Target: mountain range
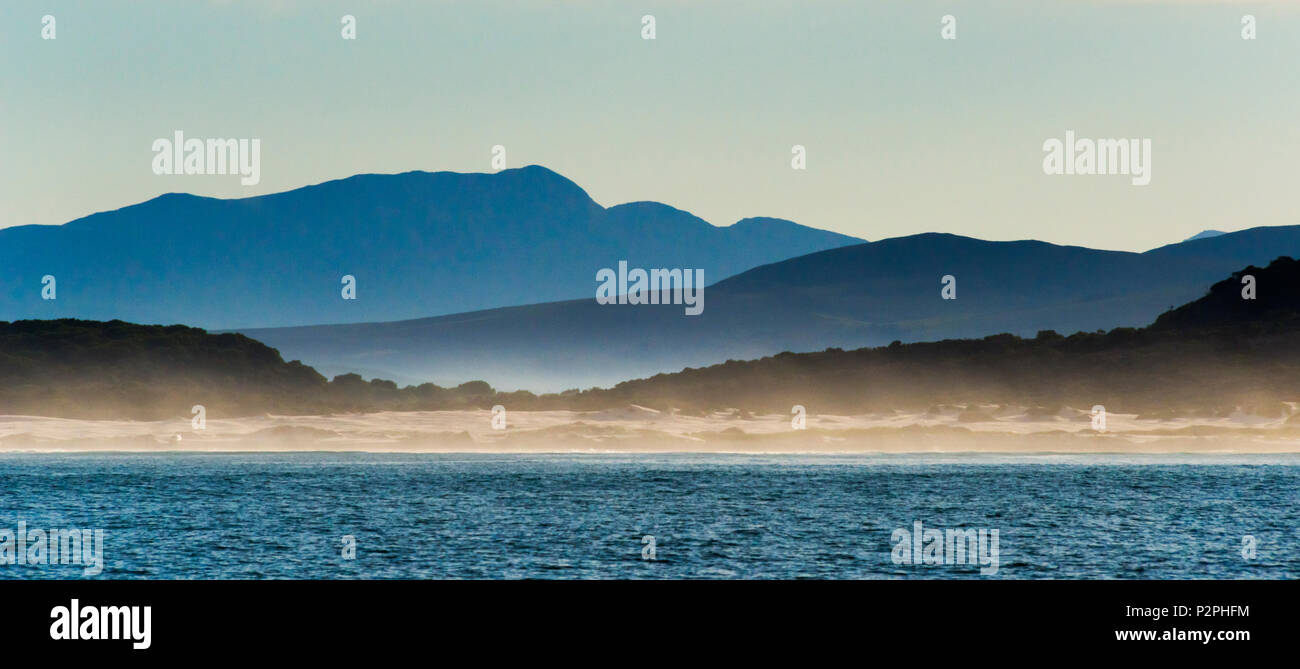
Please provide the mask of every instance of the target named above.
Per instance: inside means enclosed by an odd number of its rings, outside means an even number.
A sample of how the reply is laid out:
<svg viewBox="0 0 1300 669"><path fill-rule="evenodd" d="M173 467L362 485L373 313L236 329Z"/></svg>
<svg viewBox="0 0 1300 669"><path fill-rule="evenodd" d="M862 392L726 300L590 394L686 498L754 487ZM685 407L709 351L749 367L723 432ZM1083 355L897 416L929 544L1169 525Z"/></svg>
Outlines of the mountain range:
<svg viewBox="0 0 1300 669"><path fill-rule="evenodd" d="M239 199L218 199L175 193L56 226L19 226L0 229L0 320L76 318L228 328L394 320L594 296L596 271L625 259L633 266L699 268L710 283L756 266L863 240L771 218L748 218L721 228L683 211L655 202L636 202L605 208L571 181L543 167L531 166L488 174L410 172L390 175L360 175L280 193ZM43 276L54 276L55 300L42 300ZM343 300L343 277L355 277L355 300Z"/></svg>
<svg viewBox="0 0 1300 669"><path fill-rule="evenodd" d="M871 242L770 218L750 218L722 228L663 204L644 201L603 208L575 183L539 165L487 174L427 173L360 175L276 194L227 200L172 194L60 225L0 228L0 320L74 318L186 325L242 332L330 375L355 372L369 378L449 385L482 378L498 388L545 392L599 386L680 369L769 355L1007 333L1028 336L1045 329L1067 333L1149 324L1165 310L1200 297L1215 280L1246 265L1262 265L1281 255L1300 255L1300 226L1264 227L1217 235L1213 231L1140 254L1029 241L995 242L932 232ZM634 268L703 268L706 286L703 314L686 316L681 305L597 305L597 272L622 261ZM42 276L57 279L57 300L42 300ZM343 277L355 277L356 300L341 298ZM955 299L943 299L941 278L952 276Z"/></svg>
<svg viewBox="0 0 1300 669"><path fill-rule="evenodd" d="M1300 331L1300 261L1282 256L1265 267L1249 266L1214 284L1207 295L1161 315L1152 326L1065 335L1045 329L1028 339L1009 334L858 349L781 354L622 382L612 388L539 395L525 391L502 393L480 380L450 388L429 383L400 387L388 380L366 381L356 374L339 374L330 381L299 361L286 362L275 349L236 333L211 334L197 328L72 320L32 320L0 324L0 414L125 419L187 418L198 403L214 418L270 413L281 414L504 408L514 411L635 409L634 416L703 415L732 408L731 418L749 418L751 413L786 415L794 405L805 406L810 414L859 415L921 410L936 415L964 406L958 422L992 420L983 407L1030 409L1017 421L1077 417L1093 405L1146 418L1230 415L1240 411L1268 418L1290 417L1300 388L1300 351L1293 345ZM1255 299L1242 299L1245 277L1254 278Z"/></svg>
<svg viewBox="0 0 1300 669"><path fill-rule="evenodd" d="M1256 228L1165 246L1142 253L1107 251L1032 241L993 242L947 234L927 233L821 251L758 267L708 286L703 314L687 317L678 305L600 305L592 298L522 306L406 321L241 331L329 375L351 371L411 384L429 380L443 385L481 378L499 388L548 392L600 386L685 368L793 352L984 336L1002 332L1031 337L1041 329L1068 333L1148 325L1166 310L1203 296L1211 284L1243 266L1266 263L1281 255L1300 255L1300 225ZM941 279L948 274L955 278L955 299L943 300Z"/></svg>

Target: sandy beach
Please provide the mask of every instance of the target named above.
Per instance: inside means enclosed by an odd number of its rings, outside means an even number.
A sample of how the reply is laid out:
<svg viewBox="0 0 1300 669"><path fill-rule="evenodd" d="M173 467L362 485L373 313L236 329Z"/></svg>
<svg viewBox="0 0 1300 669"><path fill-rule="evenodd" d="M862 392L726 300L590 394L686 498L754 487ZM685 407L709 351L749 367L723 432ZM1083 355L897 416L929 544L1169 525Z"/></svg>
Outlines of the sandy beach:
<svg viewBox="0 0 1300 669"><path fill-rule="evenodd" d="M0 415L0 452L46 452L113 451L142 452L354 451L373 452L616 452L859 453L877 452L1246 453L1300 452L1300 423L1294 410L1287 416L1273 418L1237 413L1221 417L1153 419L1127 414L1108 414L1104 433L1094 429L1088 411L1066 408L1048 416L1013 407L944 407L937 411L846 416L808 414L805 429L793 429L790 416L723 411L704 416L690 416L633 406L615 410L588 412L559 411L507 412L505 429L493 429L491 411L482 410L224 418L209 416L203 429L194 429L186 418L155 422L86 420Z"/></svg>

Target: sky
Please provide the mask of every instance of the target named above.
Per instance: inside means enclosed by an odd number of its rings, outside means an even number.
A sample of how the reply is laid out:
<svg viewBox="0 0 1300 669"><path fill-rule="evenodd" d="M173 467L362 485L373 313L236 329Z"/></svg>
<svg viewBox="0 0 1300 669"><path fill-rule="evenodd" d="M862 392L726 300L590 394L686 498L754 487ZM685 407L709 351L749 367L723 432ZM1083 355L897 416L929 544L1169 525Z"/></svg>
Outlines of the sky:
<svg viewBox="0 0 1300 669"><path fill-rule="evenodd" d="M772 216L872 240L938 230L992 240L1031 239L1109 249L1147 250L1203 231L1300 224L1296 195L1300 132L1300 2L1175 2L1106 0L656 1L298 1L74 2L0 3L0 225L57 224L178 191L225 198L272 193L357 174L414 171L492 172L492 146L505 146L508 167L541 164L571 178L603 206L643 200L661 201L723 226L749 216ZM178 130L188 137L257 138L261 140L261 182L244 187L237 176L169 176L152 172L153 142ZM1043 143L1069 130L1079 137L1151 139L1151 182L1137 187L1124 175L1045 175ZM341 16L356 16L357 40L341 39ZM1241 39L1243 14L1256 16L1257 39ZM806 146L806 170L791 169L792 146ZM956 18L956 40L941 39L944 15ZM43 15L55 16L55 40L41 39ZM642 39L642 16L655 16L656 39Z"/></svg>

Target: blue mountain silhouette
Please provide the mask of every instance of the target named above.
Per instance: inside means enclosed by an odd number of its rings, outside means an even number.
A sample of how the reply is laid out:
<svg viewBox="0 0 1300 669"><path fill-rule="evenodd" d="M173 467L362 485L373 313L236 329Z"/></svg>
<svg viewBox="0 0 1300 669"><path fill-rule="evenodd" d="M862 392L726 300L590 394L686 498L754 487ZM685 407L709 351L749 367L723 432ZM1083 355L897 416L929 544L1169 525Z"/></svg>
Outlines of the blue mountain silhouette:
<svg viewBox="0 0 1300 669"><path fill-rule="evenodd" d="M777 219L751 218L723 228L666 205L646 201L602 208L573 182L545 168L533 166L487 174L409 172L391 175L360 175L276 194L224 200L175 193L57 226L23 226L0 229L0 320L68 317L223 328L393 320L595 295L595 272L625 259L633 266L703 268L710 282L771 262L862 240ZM357 279L357 300L341 299L341 279L348 274ZM41 300L42 279L46 274L56 277L57 300Z"/></svg>
<svg viewBox="0 0 1300 669"><path fill-rule="evenodd" d="M389 323L371 323L242 332L330 375L348 371L406 382L432 381L443 386L480 378L500 388L550 391L596 386L737 359L751 359L786 351L798 352L988 335L1005 332L1033 337L1040 329L1068 333L1126 326L1146 326L1169 308L1197 299L1222 277L1251 264L1264 265L1280 255L1300 256L1300 226L1256 228L1162 247L1143 253L1106 251L1032 241L991 242L948 234L929 233L821 251L755 268L707 287L703 314L687 317L678 305L599 305L591 298ZM956 277L957 300L941 300L941 276Z"/></svg>

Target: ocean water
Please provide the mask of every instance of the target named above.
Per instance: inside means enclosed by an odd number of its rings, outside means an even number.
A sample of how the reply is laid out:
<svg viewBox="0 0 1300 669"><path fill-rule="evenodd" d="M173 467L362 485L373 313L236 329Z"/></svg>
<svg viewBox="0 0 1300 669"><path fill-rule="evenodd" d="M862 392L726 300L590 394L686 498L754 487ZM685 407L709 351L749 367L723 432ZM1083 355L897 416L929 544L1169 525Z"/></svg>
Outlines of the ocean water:
<svg viewBox="0 0 1300 669"><path fill-rule="evenodd" d="M672 454L501 455L280 453L270 454L174 454L0 454L0 528L91 528L104 530L104 572L94 578L302 579L753 578L1217 579L1300 578L1300 456L947 455L775 456ZM927 529L998 530L998 571L982 576L978 564L896 564L894 530L912 531L917 520ZM0 564L0 578L83 578L81 566ZM343 559L344 534L356 537L356 559ZM654 537L654 560L643 559L647 535Z"/></svg>

